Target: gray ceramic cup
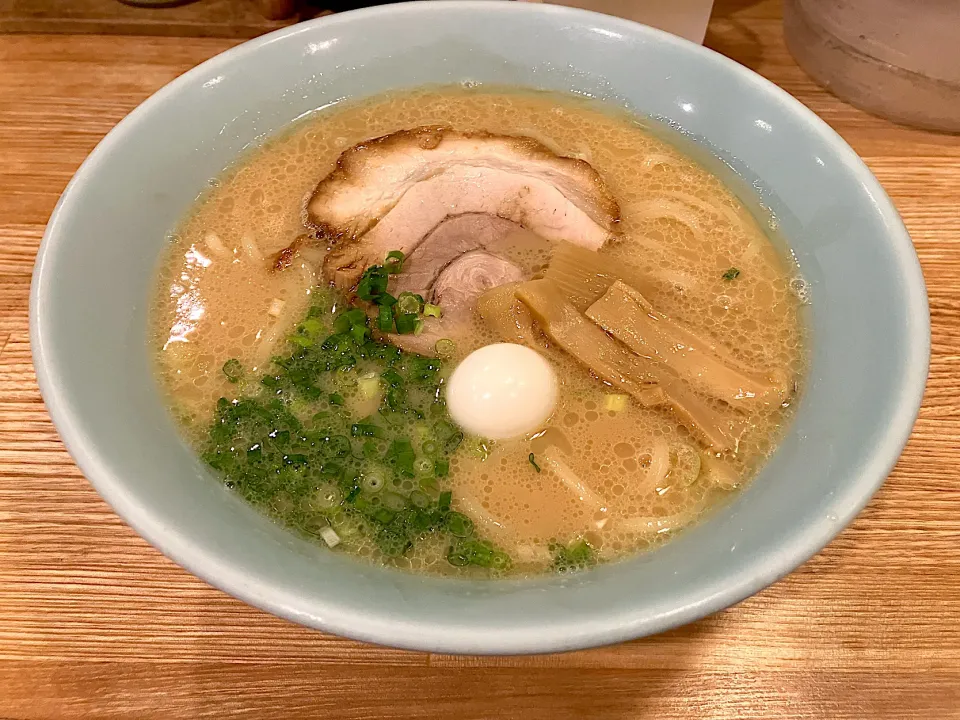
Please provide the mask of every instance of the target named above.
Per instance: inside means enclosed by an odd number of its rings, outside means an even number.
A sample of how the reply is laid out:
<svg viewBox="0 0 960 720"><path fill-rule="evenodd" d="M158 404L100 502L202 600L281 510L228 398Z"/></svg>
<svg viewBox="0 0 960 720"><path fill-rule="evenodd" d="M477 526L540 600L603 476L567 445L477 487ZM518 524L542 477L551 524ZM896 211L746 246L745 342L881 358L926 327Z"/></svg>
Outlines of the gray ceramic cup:
<svg viewBox="0 0 960 720"><path fill-rule="evenodd" d="M37 263L31 297L31 330L37 376L51 414L70 452L93 485L130 525L165 554L201 578L258 607L315 628L388 645L457 653L526 653L595 646L663 631L738 602L789 572L824 546L862 508L896 462L918 412L929 356L929 319L923 280L910 239L883 189L852 150L816 116L773 85L721 55L638 24L582 11L527 3L429 2L374 8L301 24L239 46L194 69L158 92L114 129L77 172L50 220ZM788 436L759 477L736 501L656 552L568 577L482 582L420 577L364 564L300 540L257 514L213 479L178 435L152 377L146 342L146 310L165 236L208 183L246 147L309 111L337 101L399 88L466 81L585 93L676 125L748 177L776 213L811 288L812 364L807 388Z"/></svg>

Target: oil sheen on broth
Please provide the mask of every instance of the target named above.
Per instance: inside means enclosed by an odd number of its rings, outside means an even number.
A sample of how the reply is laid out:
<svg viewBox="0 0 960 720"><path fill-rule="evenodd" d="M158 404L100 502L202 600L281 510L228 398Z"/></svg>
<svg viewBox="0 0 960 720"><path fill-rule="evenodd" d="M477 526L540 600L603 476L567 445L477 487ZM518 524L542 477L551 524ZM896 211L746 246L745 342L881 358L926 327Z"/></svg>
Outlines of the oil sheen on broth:
<svg viewBox="0 0 960 720"><path fill-rule="evenodd" d="M444 489L452 492L452 508L473 520L472 537L498 550L500 561L479 568L449 559L458 537L441 528L423 532L416 543L397 552L383 546L360 519L330 507L345 499L317 473L286 491L282 484L254 502L273 517L319 540L330 517L336 520L338 548L397 566L430 573L523 574L570 569L656 546L741 488L771 453L788 421L804 369L803 284L794 265L718 178L628 116L603 110L581 100L544 94L453 89L434 89L381 97L320 112L240 159L215 181L176 230L162 265L150 323L159 376L187 438L203 453L219 403L267 392L256 379L271 372L271 356L289 354L288 339L313 306L345 308L343 297L330 293L320 269L324 248L304 248L282 272L272 268L277 254L305 232L304 202L347 147L403 129L442 125L459 131L534 138L558 155L586 160L599 174L620 208L619 239L598 251L609 263L631 266L648 280L643 294L656 311L716 345L739 366L773 379L784 391L777 401L735 409L712 398L701 399L706 408L743 426L735 451L710 448L667 405L645 404L602 380L548 338L539 334L533 344L554 366L561 381L558 405L546 425L525 437L493 442L467 436L449 459L449 470L422 487L431 504ZM382 367L363 363L335 377L337 391L311 405L297 400L291 409L307 426L317 409L346 414L355 422L375 414L389 384L375 378ZM504 254L529 277L546 275L556 245L523 230L512 235ZM477 314L440 369L441 380L471 350L500 340ZM416 418L402 428L419 452ZM244 370L240 383L227 378L227 361ZM394 479L399 494L409 500L410 480Z"/></svg>

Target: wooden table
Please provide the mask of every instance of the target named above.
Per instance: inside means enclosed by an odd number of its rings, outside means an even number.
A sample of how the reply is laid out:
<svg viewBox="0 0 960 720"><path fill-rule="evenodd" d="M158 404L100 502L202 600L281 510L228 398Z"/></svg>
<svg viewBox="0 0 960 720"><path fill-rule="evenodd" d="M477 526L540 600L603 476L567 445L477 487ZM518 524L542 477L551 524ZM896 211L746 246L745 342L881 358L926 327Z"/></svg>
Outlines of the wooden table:
<svg viewBox="0 0 960 720"><path fill-rule="evenodd" d="M594 651L524 658L460 658L389 650L322 635L259 612L208 586L168 561L125 526L92 490L64 450L41 402L30 360L26 304L33 260L45 223L61 191L83 158L116 122L162 84L233 43L229 40L82 36L0 36L0 718L525 718L891 718L960 718L960 350L960 138L899 128L850 108L816 87L794 64L783 46L777 2L733 0L719 7L706 42L785 87L835 127L865 159L894 199L915 241L929 287L933 325L933 358L927 394L913 437L893 475L862 515L827 549L791 576L731 610L657 637Z"/></svg>

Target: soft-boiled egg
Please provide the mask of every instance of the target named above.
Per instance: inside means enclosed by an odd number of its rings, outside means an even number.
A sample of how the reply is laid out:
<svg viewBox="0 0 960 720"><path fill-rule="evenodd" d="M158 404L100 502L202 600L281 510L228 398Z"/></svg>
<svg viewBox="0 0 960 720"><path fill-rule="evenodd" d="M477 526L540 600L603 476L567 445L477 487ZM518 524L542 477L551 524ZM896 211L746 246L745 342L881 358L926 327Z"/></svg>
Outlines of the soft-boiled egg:
<svg viewBox="0 0 960 720"><path fill-rule="evenodd" d="M525 346L509 343L497 343L485 346L471 353L457 366L449 379L446 392L447 408L453 420L469 433L491 439L503 439L522 435L538 430L554 411L558 396L558 380L552 365L537 352Z"/></svg>

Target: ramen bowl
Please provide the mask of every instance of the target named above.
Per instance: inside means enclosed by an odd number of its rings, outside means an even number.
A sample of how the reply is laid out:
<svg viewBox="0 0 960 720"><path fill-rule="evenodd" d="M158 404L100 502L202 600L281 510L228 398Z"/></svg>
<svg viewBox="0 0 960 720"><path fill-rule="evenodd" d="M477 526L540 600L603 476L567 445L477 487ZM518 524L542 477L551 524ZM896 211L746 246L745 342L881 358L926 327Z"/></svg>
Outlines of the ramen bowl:
<svg viewBox="0 0 960 720"><path fill-rule="evenodd" d="M451 653L533 653L589 647L656 633L700 618L742 600L793 570L829 542L864 506L894 465L915 421L929 363L929 317L923 280L909 236L882 188L854 152L822 121L779 88L723 56L648 27L583 11L526 3L430 2L372 8L301 24L241 45L210 60L161 89L110 132L73 178L50 220L37 261L31 297L31 334L38 379L50 413L72 455L95 488L133 528L165 554L212 585L267 611L317 629L386 645ZM405 88L465 82L579 93L679 128L706 153L731 167L775 217L809 285L810 365L805 389L786 438L752 484L733 501L656 551L570 575L484 581L419 576L367 564L302 540L267 519L216 482L178 433L154 379L147 341L147 305L167 235L197 196L241 151L310 111L344 100Z"/></svg>

